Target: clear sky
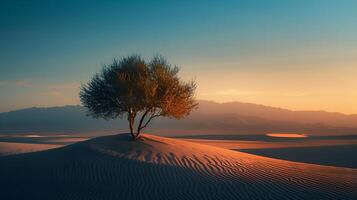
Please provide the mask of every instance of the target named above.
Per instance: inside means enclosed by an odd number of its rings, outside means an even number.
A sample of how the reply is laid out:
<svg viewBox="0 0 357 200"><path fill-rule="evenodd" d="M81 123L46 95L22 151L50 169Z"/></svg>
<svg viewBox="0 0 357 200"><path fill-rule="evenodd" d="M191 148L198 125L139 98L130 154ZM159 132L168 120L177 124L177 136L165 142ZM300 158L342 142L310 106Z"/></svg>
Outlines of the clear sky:
<svg viewBox="0 0 357 200"><path fill-rule="evenodd" d="M169 1L32 1L9 1L0 1L0 111L6 111L25 107L79 104L78 94L80 82L84 83L105 64L110 63L113 58L136 53L148 58L157 53L161 54L174 64L181 66L181 74L186 80L195 76L198 83L197 98L222 102L237 101L256 103L287 108L295 110L323 110L347 113L357 113L357 0L267 0L197 1L193 0Z"/></svg>

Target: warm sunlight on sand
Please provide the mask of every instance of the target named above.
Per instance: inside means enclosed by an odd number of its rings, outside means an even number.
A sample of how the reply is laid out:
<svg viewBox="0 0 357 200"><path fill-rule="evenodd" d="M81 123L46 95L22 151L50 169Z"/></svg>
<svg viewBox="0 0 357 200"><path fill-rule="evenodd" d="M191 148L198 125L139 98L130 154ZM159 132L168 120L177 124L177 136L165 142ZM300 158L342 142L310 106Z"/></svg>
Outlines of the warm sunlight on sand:
<svg viewBox="0 0 357 200"><path fill-rule="evenodd" d="M0 156L10 155L15 154L25 153L39 151L51 149L61 147L64 145L56 144L33 144L27 143L7 142L0 142Z"/></svg>
<svg viewBox="0 0 357 200"><path fill-rule="evenodd" d="M86 199L103 195L103 199L231 199L277 199L281 200L296 199L353 199L357 194L355 187L357 179L357 170L348 168L333 167L287 161L263 157L202 144L194 143L178 139L168 138L145 134L137 141L133 142L127 134L99 137L60 148L39 152L14 156L5 156L0 158L0 188L2 188L0 199L36 199L38 193L36 188L41 188L41 195L48 199L77 199L71 197L82 197ZM69 198L61 198L64 190ZM34 184L28 184L27 180L34 180ZM61 185L60 191L55 187ZM92 189L88 193L87 188ZM27 192L17 192L22 190Z"/></svg>
<svg viewBox="0 0 357 200"><path fill-rule="evenodd" d="M235 150L242 149L265 149L269 148L270 149L275 148L273 149L279 148L314 147L328 146L347 145L352 145L357 144L357 140L318 140L306 141L302 142L300 141L296 141L286 142L288 141L281 142L277 142L255 141L233 140L215 140L195 139L184 139L187 141L210 145L222 148Z"/></svg>
<svg viewBox="0 0 357 200"><path fill-rule="evenodd" d="M292 133L269 133L265 135L268 135L266 136L275 137L290 138L307 138L308 136L304 134Z"/></svg>

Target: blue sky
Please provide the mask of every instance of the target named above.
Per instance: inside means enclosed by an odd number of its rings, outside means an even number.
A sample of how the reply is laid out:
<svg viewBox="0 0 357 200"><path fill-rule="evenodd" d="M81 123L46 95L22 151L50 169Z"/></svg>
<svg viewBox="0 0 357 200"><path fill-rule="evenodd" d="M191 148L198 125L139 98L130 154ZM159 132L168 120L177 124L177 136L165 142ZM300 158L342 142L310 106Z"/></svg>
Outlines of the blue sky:
<svg viewBox="0 0 357 200"><path fill-rule="evenodd" d="M172 1L0 1L0 111L4 111L33 106L49 106L71 104L79 104L78 95L80 82L85 82L105 64L110 63L113 58L137 53L147 58L158 53L166 57L173 63L181 66L183 79L196 77L198 84L197 98L219 101L242 101L303 110L322 110L357 113L357 70L357 1L349 0L305 0L201 1Z"/></svg>

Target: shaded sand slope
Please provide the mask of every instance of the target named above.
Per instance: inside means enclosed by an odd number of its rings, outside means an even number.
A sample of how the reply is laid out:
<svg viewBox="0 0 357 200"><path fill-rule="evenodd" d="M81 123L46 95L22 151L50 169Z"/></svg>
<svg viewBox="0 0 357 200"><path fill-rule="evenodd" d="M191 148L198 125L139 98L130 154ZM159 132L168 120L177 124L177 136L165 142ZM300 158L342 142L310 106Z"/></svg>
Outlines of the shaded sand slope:
<svg viewBox="0 0 357 200"><path fill-rule="evenodd" d="M310 147L281 148L259 149L240 149L239 151L267 157L280 159L300 162L317 164L335 166L342 167L357 168L357 158L356 154L357 150L357 144L352 145L348 145L326 146L322 146L318 147L314 146Z"/></svg>
<svg viewBox="0 0 357 200"><path fill-rule="evenodd" d="M32 153L0 157L0 199L346 199L357 199L357 169L329 167L277 160L185 141L149 135L145 135L141 141L133 142L125 135L116 135L97 138L56 149Z"/></svg>

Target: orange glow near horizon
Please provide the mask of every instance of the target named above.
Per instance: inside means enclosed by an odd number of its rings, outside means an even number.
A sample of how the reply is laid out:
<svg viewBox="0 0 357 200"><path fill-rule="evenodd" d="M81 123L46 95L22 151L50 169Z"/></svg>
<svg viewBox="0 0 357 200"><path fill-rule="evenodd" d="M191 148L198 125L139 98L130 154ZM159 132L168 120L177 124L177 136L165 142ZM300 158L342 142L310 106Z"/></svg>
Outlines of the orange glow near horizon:
<svg viewBox="0 0 357 200"><path fill-rule="evenodd" d="M304 134L296 133L269 133L265 135L268 135L266 136L274 137L289 138L307 138L308 136Z"/></svg>
<svg viewBox="0 0 357 200"><path fill-rule="evenodd" d="M279 71L268 65L263 69L257 69L253 68L248 70L236 69L232 67L228 70L213 69L208 71L198 72L192 72L198 74L197 79L197 99L211 100L222 103L236 101L259 104L293 110L322 110L332 112L338 112L348 114L357 114L357 64L351 63L347 63L347 67L336 67L332 66L326 67L313 67L308 65L299 67L283 69Z"/></svg>

